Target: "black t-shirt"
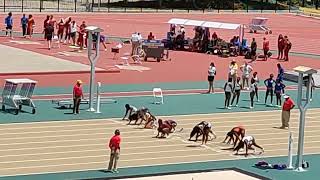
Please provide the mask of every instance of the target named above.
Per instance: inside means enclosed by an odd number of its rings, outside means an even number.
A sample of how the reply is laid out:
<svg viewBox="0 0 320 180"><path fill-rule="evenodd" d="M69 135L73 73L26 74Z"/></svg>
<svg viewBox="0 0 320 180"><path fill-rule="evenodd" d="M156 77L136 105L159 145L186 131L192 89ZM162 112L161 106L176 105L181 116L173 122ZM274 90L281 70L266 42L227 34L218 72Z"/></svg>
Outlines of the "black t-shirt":
<svg viewBox="0 0 320 180"><path fill-rule="evenodd" d="M48 34L52 34L54 31L54 27L52 25L48 24L45 29L46 33Z"/></svg>
<svg viewBox="0 0 320 180"><path fill-rule="evenodd" d="M252 51L256 51L257 47L257 44L254 40L251 44L251 49Z"/></svg>

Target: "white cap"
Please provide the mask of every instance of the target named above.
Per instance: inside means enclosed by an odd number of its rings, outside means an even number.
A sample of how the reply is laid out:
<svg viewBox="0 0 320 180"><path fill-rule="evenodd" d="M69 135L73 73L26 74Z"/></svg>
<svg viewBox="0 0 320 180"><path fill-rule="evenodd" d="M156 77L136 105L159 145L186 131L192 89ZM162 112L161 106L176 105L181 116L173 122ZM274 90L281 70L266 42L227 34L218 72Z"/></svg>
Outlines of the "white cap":
<svg viewBox="0 0 320 180"><path fill-rule="evenodd" d="M283 96L285 100L286 99L290 97L289 95L285 95Z"/></svg>

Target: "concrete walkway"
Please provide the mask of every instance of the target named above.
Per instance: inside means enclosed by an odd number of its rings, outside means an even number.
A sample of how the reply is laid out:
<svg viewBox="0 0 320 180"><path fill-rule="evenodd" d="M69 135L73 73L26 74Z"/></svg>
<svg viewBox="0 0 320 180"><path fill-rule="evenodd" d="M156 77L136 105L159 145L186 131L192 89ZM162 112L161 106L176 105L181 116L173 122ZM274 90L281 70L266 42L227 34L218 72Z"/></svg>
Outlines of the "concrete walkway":
<svg viewBox="0 0 320 180"><path fill-rule="evenodd" d="M61 59L56 57L48 56L33 52L16 48L3 45L0 45L0 52L1 56L0 61L1 64L0 69L0 74L29 73L57 72L69 72L90 71L90 66ZM102 69L97 69L100 70Z"/></svg>

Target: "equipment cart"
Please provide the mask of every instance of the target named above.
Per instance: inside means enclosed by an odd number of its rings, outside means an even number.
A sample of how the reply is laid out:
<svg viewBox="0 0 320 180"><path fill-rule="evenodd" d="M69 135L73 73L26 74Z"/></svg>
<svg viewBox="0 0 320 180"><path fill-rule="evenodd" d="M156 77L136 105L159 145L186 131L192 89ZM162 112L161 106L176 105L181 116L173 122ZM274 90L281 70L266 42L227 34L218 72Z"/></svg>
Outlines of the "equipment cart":
<svg viewBox="0 0 320 180"><path fill-rule="evenodd" d="M272 30L268 27L267 28L266 24L268 20L268 18L256 17L254 19L253 17L251 24L249 24L250 33L256 33L258 31L262 31L266 33L264 34L272 34Z"/></svg>
<svg viewBox="0 0 320 180"><path fill-rule="evenodd" d="M151 57L157 60L157 62L160 62L161 60L167 60L169 57L169 50L164 48L164 43L163 43L159 40L152 40L148 41L144 41L142 44L142 48L145 53L144 61L147 61L147 58ZM165 56L165 59L164 58Z"/></svg>
<svg viewBox="0 0 320 180"><path fill-rule="evenodd" d="M27 79L6 79L5 81L4 89L2 93L2 110L5 111L6 106L12 107L16 110L15 111L16 116L22 108L23 105L32 107L32 114L35 114L36 110L34 109L36 108L31 98L33 94L35 86L37 82L33 80ZM18 95L17 91L18 92L20 93Z"/></svg>

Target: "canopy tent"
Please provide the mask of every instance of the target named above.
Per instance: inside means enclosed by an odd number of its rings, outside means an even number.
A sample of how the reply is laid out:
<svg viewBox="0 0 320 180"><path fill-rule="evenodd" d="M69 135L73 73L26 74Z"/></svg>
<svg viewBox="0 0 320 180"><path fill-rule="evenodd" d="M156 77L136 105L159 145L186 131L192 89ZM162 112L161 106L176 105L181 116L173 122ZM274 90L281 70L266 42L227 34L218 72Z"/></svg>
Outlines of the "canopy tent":
<svg viewBox="0 0 320 180"><path fill-rule="evenodd" d="M169 24L183 25L189 20L187 19L181 19L173 18L168 21Z"/></svg>
<svg viewBox="0 0 320 180"><path fill-rule="evenodd" d="M217 29L222 29L235 30L239 29L239 36L242 44L242 40L244 36L244 25L231 23L214 22L208 21L203 21L187 19L172 18L166 23L171 24L181 25L192 26L198 26Z"/></svg>
<svg viewBox="0 0 320 180"><path fill-rule="evenodd" d="M227 29L234 30L238 29L241 25L242 24L225 23L219 22L203 21L195 20L185 19L173 18L168 21L169 24L183 25L190 26L199 26L211 28L222 29Z"/></svg>

